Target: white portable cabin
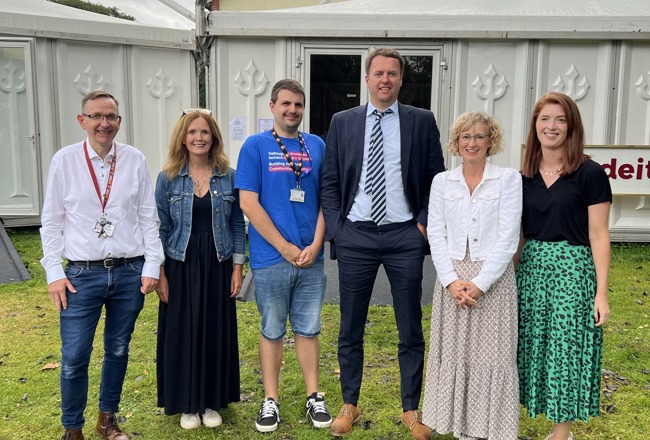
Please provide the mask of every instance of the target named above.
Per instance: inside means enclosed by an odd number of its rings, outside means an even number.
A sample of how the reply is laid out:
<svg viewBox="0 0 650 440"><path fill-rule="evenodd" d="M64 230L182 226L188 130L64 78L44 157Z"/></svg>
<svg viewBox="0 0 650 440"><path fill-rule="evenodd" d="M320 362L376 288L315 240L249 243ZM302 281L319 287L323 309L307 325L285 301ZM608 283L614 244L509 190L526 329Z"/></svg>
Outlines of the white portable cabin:
<svg viewBox="0 0 650 440"><path fill-rule="evenodd" d="M207 31L212 37L210 52L210 77L215 83L208 98L222 128L234 165L244 137L269 127L271 115L268 106L271 85L281 78L295 78L303 84L308 97L302 130L324 135L333 112L367 102L363 63L370 48L386 46L397 48L406 59L406 72L399 100L431 109L437 117L444 146L448 142L448 127L463 111L484 110L497 116L506 130L506 151L493 157L494 163L519 169L532 106L547 91L559 91L570 95L579 105L585 125L588 152L608 168L615 196L609 224L614 241L650 241L650 3L646 0L594 0L587 2L520 0L402 0L352 0L309 7L267 11L212 11L208 17ZM455 166L459 159L447 155L447 169Z"/></svg>
<svg viewBox="0 0 650 440"><path fill-rule="evenodd" d="M41 0L0 0L0 158L0 216L6 225L40 224L40 213L49 164L54 153L62 147L83 139L85 134L79 127L76 117L80 112L81 97L89 91L104 90L114 95L118 101L123 120L116 141L133 145L145 153L152 177L156 176L165 158L170 134L182 110L196 102L196 81L194 56L195 42L194 31L154 27L76 9Z"/></svg>

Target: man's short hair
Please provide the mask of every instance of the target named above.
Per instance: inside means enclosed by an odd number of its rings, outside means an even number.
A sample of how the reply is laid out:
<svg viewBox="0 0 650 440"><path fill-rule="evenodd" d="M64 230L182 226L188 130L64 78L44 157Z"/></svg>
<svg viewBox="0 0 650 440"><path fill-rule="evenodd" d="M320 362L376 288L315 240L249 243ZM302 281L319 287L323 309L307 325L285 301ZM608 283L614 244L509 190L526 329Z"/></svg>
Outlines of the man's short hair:
<svg viewBox="0 0 650 440"><path fill-rule="evenodd" d="M400 53L396 50L392 48L384 47L380 47L382 48L377 48L370 52L365 61L365 69L366 75L368 75L372 61L375 57L380 56L397 59L400 65L400 74L403 78L404 70L404 60Z"/></svg>
<svg viewBox="0 0 650 440"><path fill-rule="evenodd" d="M119 104L113 95L105 91L100 90L96 90L88 93L82 98L81 107L83 112L85 104L89 101L101 98L108 98L113 100L119 108Z"/></svg>
<svg viewBox="0 0 650 440"><path fill-rule="evenodd" d="M271 94L271 102L276 103L278 96L279 90L288 90L294 93L303 95L303 101L306 101L305 93L304 89L301 84L297 81L292 79L281 79L273 86Z"/></svg>

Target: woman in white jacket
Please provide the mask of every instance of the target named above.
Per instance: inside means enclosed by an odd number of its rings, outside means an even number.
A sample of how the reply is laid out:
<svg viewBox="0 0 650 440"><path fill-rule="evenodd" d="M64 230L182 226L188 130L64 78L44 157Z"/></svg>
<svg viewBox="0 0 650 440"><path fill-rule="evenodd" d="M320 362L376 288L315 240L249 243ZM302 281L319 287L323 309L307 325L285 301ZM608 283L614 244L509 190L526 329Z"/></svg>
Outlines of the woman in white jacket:
<svg viewBox="0 0 650 440"><path fill-rule="evenodd" d="M517 292L512 258L518 246L522 205L521 175L514 169L497 167L487 158L503 150L503 129L495 118L483 112L469 112L461 115L451 128L449 152L462 158L462 165L435 176L431 188L427 231L437 278L432 307L429 356L427 366L423 413L423 422L440 434L453 432L455 437L462 439L516 440L518 436L519 404L517 362Z"/></svg>

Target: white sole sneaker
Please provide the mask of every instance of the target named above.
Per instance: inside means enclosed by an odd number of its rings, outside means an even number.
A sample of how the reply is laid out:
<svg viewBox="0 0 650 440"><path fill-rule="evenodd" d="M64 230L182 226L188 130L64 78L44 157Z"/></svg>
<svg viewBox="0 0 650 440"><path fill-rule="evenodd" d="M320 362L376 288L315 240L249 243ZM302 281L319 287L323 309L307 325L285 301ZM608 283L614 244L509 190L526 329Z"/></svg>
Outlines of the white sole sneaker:
<svg viewBox="0 0 650 440"><path fill-rule="evenodd" d="M329 421L321 422L315 420L308 416L308 418L311 422L314 427L317 428L328 428L332 425L333 421L331 418Z"/></svg>
<svg viewBox="0 0 650 440"><path fill-rule="evenodd" d="M277 421L274 425L267 425L269 426L261 425L257 424L257 421L256 423L256 427L257 431L262 433L269 432L273 432L277 430L278 425Z"/></svg>
<svg viewBox="0 0 650 440"><path fill-rule="evenodd" d="M211 409L206 409L202 417L203 424L207 427L212 428L216 428L222 424L222 418L218 412Z"/></svg>
<svg viewBox="0 0 650 440"><path fill-rule="evenodd" d="M195 429L201 426L201 420L199 414L182 414L180 420L180 426L184 429Z"/></svg>
<svg viewBox="0 0 650 440"><path fill-rule="evenodd" d="M261 405L256 418L256 427L257 431L262 433L275 431L280 423L279 408L279 403L270 397L264 400ZM264 422L264 424L260 424L260 422ZM273 422L273 424L269 424L269 422Z"/></svg>

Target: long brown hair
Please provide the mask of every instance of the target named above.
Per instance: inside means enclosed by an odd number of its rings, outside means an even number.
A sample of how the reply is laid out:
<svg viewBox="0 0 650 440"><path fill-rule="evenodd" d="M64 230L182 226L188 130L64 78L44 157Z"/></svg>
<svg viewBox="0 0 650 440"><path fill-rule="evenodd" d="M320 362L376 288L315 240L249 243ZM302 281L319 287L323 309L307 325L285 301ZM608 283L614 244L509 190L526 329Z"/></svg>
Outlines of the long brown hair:
<svg viewBox="0 0 650 440"><path fill-rule="evenodd" d="M168 149L168 156L162 170L166 173L168 180L172 180L187 164L189 155L187 148L185 146L185 139L190 123L201 116L207 123L210 129L213 141L208 155L208 159L212 168L223 174L227 173L229 166L229 159L225 152L223 140L221 132L215 119L211 115L197 111L192 111L181 116L177 122L172 133Z"/></svg>
<svg viewBox="0 0 650 440"><path fill-rule="evenodd" d="M584 153L584 128L578 106L570 97L562 93L551 92L538 99L531 116L525 148L523 164L521 172L523 176L531 178L538 172L542 158L541 144L537 136L536 123L543 107L549 104L559 105L565 113L567 124L566 139L563 148L563 169L561 174L571 174L586 160L590 157Z"/></svg>

